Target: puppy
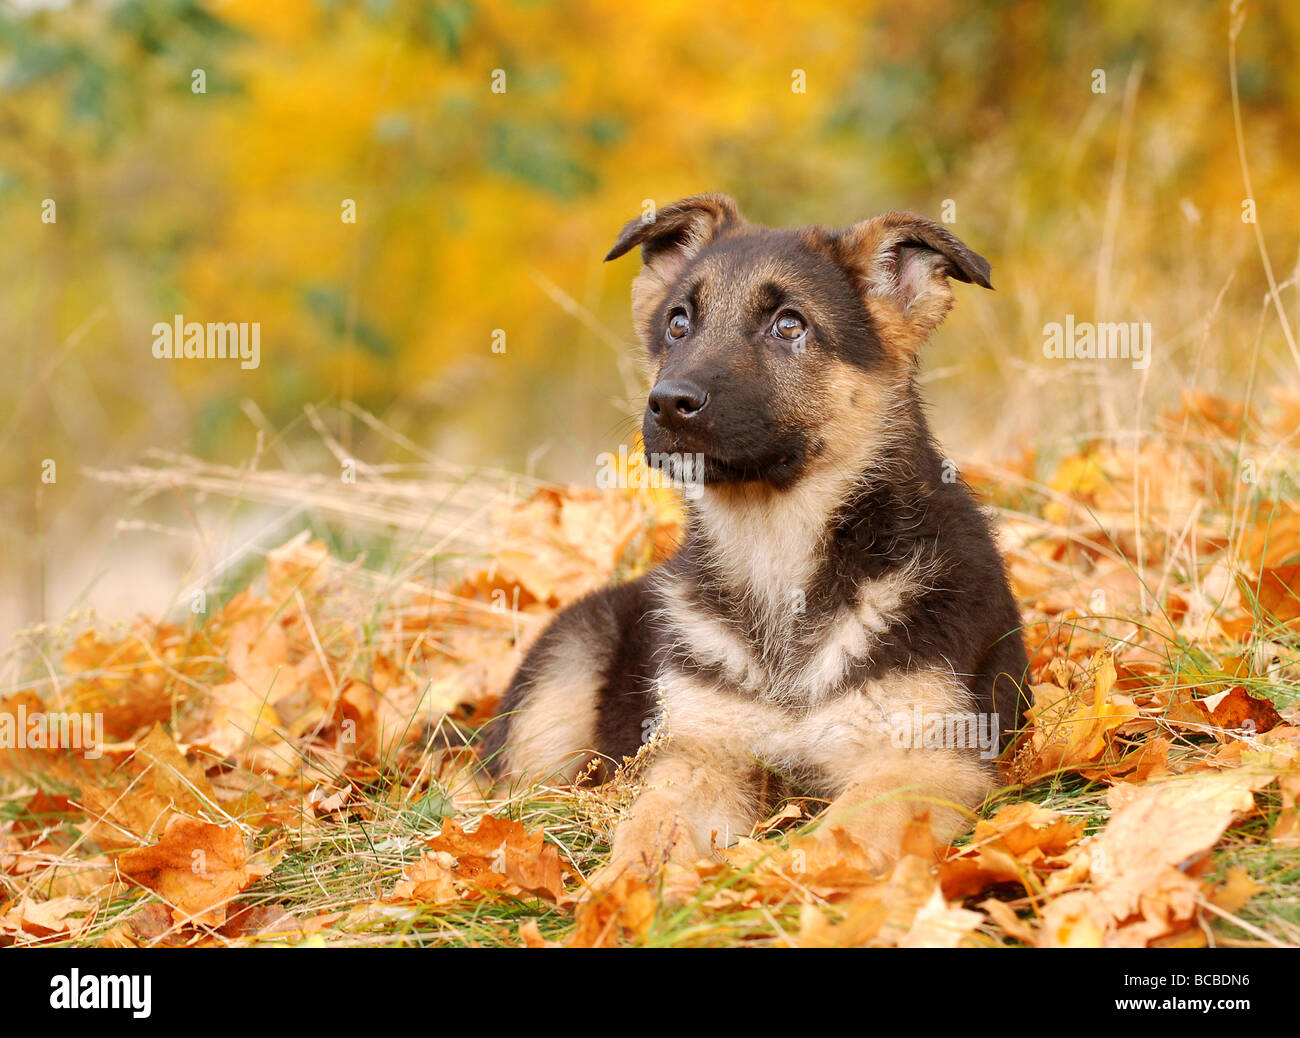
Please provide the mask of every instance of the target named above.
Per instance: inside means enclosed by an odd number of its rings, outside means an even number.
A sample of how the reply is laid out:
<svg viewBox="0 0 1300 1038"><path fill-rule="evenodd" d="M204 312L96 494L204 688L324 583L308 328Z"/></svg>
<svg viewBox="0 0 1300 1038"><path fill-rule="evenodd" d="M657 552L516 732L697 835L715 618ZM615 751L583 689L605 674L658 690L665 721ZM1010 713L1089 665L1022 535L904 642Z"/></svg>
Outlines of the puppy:
<svg viewBox="0 0 1300 1038"><path fill-rule="evenodd" d="M916 386L918 351L954 303L949 279L990 287L989 264L939 224L914 214L893 212L842 229L765 229L744 221L730 197L707 193L627 223L606 260L640 246L644 265L632 288L632 311L654 375L642 425L647 460L693 481L685 540L675 557L641 579L592 594L559 614L523 660L484 739L490 769L502 780L571 781L590 768L602 780L658 726L664 728L636 799L614 836L611 869L655 870L668 860L690 861L750 831L776 796L796 791L830 801L819 834L843 826L880 869L896 858L908 820L928 813L937 838L956 836L993 785L997 742L1020 723L1025 658L1016 607L987 520L930 435Z"/></svg>

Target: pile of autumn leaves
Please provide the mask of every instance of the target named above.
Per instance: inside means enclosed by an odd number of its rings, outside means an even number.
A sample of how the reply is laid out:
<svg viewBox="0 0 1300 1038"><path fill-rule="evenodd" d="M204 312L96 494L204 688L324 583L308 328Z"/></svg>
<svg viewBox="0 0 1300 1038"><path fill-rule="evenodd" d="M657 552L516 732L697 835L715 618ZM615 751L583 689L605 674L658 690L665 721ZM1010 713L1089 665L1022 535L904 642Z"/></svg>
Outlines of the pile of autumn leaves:
<svg viewBox="0 0 1300 1038"><path fill-rule="evenodd" d="M636 575L672 549L681 516L669 494L546 489L498 514L502 548L489 565L446 587L383 587L300 536L268 555L265 582L184 623L140 623L126 633L80 635L50 682L0 701L0 710L100 712L109 742L99 760L41 750L0 750L8 820L0 830L0 943L225 944L264 940L336 939L397 905L431 910L523 900L550 917L548 941L533 918L502 938L519 944L592 946L655 940L666 914L688 910L696 920L766 919L765 941L802 945L1202 945L1212 923L1232 918L1261 888L1244 869L1216 870L1214 851L1229 830L1264 818L1263 839L1276 848L1300 848L1300 725L1294 705L1300 613L1300 510L1275 444L1298 426L1295 402L1278 398L1271 421L1202 395L1165 418L1164 433L1127 448L1092 444L1059 462L1048 487L1032 482L1036 459L966 477L1003 510L1004 548L1024 614L1032 668L1033 724L1003 764L1006 790L960 847L936 847L923 819L907 834L906 853L887 876L872 875L849 836L814 841L800 831L820 805L795 800L735 845L649 885L630 875L593 894L561 842L526 820L521 801L496 801L459 737L489 718L520 652L555 609L607 581ZM266 895L265 879L311 834L375 813L374 795L400 806L433 791L445 798L444 818L379 892L358 890L356 904L307 915ZM532 791L533 801L580 801L588 817L613 819L633 787L615 782L614 790ZM1105 792L1076 809L1067 794L1087 781Z"/></svg>

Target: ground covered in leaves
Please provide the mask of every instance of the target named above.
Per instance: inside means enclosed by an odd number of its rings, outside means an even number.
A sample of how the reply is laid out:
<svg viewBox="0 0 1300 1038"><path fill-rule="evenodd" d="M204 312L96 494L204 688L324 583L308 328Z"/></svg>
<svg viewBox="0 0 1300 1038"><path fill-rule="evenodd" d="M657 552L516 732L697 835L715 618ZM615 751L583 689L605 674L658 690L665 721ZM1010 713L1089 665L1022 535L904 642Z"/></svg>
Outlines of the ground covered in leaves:
<svg viewBox="0 0 1300 1038"><path fill-rule="evenodd" d="M540 488L491 516L494 555L441 585L387 575L333 555L305 532L269 554L257 580L224 601L193 601L167 621L142 620L125 630L72 630L51 651L48 631L34 671L0 700L0 724L28 723L26 747L0 750L0 943L136 946L249 944L686 945L1300 945L1300 470L1290 439L1300 427L1300 400L1279 394L1257 409L1197 394L1136 444L1087 443L1065 456L962 470L997 511L1032 661L1033 722L1002 762L1003 788L985 804L968 839L938 848L921 822L889 876L870 875L858 848L842 833L833 847L806 837L820 804L793 800L737 844L649 886L629 877L591 898L583 882L605 861L611 829L637 789L637 761L609 787L489 791L467 737L488 720L521 652L556 608L609 581L636 575L672 550L682 516L668 492ZM57 711L103 715L102 756L38 745Z"/></svg>

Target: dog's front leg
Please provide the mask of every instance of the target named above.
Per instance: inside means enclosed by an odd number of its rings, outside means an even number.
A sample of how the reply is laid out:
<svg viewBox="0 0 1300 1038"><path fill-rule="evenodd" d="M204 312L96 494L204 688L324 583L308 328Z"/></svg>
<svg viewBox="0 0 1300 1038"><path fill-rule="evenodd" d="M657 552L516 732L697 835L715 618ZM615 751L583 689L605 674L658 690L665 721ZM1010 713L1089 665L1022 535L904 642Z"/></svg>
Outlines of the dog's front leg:
<svg viewBox="0 0 1300 1038"><path fill-rule="evenodd" d="M673 741L661 751L661 755L648 769L643 786L627 817L616 827L609 870L610 876L629 869L651 874L670 862L685 864L709 854L715 844L721 847L750 832L759 814L753 761L721 754L714 748Z"/></svg>
<svg viewBox="0 0 1300 1038"><path fill-rule="evenodd" d="M865 848L872 872L886 871L900 856L903 838L909 823L928 815L934 836L941 843L946 843L971 825L971 810L979 806L994 784L991 766L974 755L963 751L918 748L882 751L861 766L852 779L824 812L817 837L830 840L833 828L841 828Z"/></svg>

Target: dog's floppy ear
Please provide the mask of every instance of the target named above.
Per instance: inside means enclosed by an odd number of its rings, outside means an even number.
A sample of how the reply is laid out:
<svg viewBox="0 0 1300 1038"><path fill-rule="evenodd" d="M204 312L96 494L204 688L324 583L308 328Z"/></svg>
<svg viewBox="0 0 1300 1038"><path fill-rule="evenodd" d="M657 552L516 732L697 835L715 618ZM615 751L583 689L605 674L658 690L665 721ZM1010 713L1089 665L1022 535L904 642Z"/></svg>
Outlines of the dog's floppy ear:
<svg viewBox="0 0 1300 1038"><path fill-rule="evenodd" d="M660 301L690 260L707 244L729 227L743 223L734 200L722 193L709 193L686 198L626 224L604 260L609 261L622 256L640 244L644 267L632 286L632 306L635 323L643 338L647 337L649 320Z"/></svg>
<svg viewBox="0 0 1300 1038"><path fill-rule="evenodd" d="M641 245L643 262L648 265L666 255L682 253L687 260L727 224L741 221L734 199L722 193L709 193L686 198L627 223L604 260L608 261L621 257L637 245Z"/></svg>
<svg viewBox="0 0 1300 1038"><path fill-rule="evenodd" d="M989 263L940 224L911 212L890 212L847 228L835 238L842 261L855 279L867 307L887 344L913 353L942 321L954 302L948 278L991 288Z"/></svg>

